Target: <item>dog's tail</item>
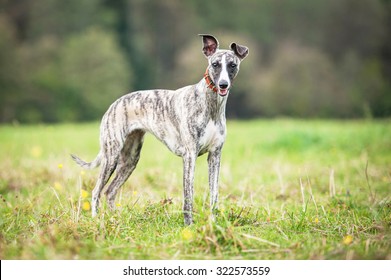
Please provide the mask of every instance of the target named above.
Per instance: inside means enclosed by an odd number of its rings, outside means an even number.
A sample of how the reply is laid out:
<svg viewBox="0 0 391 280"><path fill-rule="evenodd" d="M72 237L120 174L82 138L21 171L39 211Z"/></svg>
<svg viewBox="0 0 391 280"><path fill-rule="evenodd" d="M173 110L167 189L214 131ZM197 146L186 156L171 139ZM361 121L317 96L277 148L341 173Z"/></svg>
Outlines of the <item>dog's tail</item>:
<svg viewBox="0 0 391 280"><path fill-rule="evenodd" d="M71 154L72 159L79 165L83 168L88 169L92 169L98 167L101 163L101 161L102 157L100 152L95 159L91 162L89 162L89 163L82 160L78 157L75 155Z"/></svg>

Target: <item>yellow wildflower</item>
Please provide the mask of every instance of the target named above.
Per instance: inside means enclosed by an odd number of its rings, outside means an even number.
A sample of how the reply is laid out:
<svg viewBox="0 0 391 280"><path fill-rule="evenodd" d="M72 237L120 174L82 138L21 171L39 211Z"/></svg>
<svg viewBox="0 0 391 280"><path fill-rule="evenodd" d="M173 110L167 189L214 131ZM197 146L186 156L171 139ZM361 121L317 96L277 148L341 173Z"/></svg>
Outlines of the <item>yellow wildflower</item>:
<svg viewBox="0 0 391 280"><path fill-rule="evenodd" d="M86 190L82 189L81 192L81 196L83 199L88 197L89 195L89 194Z"/></svg>
<svg viewBox="0 0 391 280"><path fill-rule="evenodd" d="M133 191L133 196L137 196L138 192L137 191Z"/></svg>
<svg viewBox="0 0 391 280"><path fill-rule="evenodd" d="M83 169L80 173L81 176L84 176L86 173Z"/></svg>
<svg viewBox="0 0 391 280"><path fill-rule="evenodd" d="M186 228L182 230L181 235L182 239L186 241L188 241L192 239L193 237L193 233L190 229Z"/></svg>
<svg viewBox="0 0 391 280"><path fill-rule="evenodd" d="M82 209L86 211L90 211L91 207L91 206L89 201L85 201L84 203L83 201L82 208Z"/></svg>
<svg viewBox="0 0 391 280"><path fill-rule="evenodd" d="M42 155L42 148L39 146L33 146L31 149L30 153L32 157L33 156L35 158L40 158Z"/></svg>
<svg viewBox="0 0 391 280"><path fill-rule="evenodd" d="M63 164L59 163L61 164L58 164L58 168L61 169L63 168Z"/></svg>
<svg viewBox="0 0 391 280"><path fill-rule="evenodd" d="M314 219L314 223L318 224L319 223L319 219L317 217Z"/></svg>
<svg viewBox="0 0 391 280"><path fill-rule="evenodd" d="M351 244L353 240L353 236L349 235L345 235L347 236L344 236L343 240L343 244L348 245L350 245Z"/></svg>
<svg viewBox="0 0 391 280"><path fill-rule="evenodd" d="M55 189L60 191L61 190L63 189L63 186L61 185L62 184L56 181L55 183L54 181L54 187Z"/></svg>

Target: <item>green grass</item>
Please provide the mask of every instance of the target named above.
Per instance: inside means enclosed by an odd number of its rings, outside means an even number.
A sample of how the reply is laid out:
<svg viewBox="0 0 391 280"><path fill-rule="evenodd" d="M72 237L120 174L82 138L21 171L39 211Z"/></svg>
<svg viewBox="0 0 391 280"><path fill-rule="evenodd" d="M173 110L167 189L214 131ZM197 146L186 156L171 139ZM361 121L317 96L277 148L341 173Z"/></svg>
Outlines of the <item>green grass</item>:
<svg viewBox="0 0 391 280"><path fill-rule="evenodd" d="M69 154L74 152L86 160L92 160L98 152L99 123L78 124L23 126L0 126L0 259L391 259L391 126L389 121L333 121L259 120L242 122L233 120L228 123L228 136L223 152L220 180L220 212L215 223L209 220L208 191L206 156L200 157L197 163L195 186L195 224L189 227L184 226L182 212L182 161L151 136L147 136L138 167L122 189L117 199L118 211L110 213L104 204L97 219L91 219L88 204L98 171L83 171L70 160Z"/></svg>

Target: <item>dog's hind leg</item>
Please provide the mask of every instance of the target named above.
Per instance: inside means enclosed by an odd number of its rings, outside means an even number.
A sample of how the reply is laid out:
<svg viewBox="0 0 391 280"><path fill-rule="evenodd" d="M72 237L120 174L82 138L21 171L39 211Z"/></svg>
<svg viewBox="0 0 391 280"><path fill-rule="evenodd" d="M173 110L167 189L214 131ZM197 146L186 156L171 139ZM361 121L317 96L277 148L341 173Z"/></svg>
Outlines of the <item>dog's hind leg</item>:
<svg viewBox="0 0 391 280"><path fill-rule="evenodd" d="M109 206L111 210L115 210L115 199L118 191L135 169L140 157L140 153L143 143L145 132L141 130L136 130L129 134L126 139L123 147L120 154L116 170L116 174L113 180L109 185L106 191L107 201Z"/></svg>
<svg viewBox="0 0 391 280"><path fill-rule="evenodd" d="M107 183L114 171L116 167L118 159L118 157L112 157L108 156L108 157L104 156L106 157L102 160L102 164L99 176L96 184L95 187L92 192L92 202L91 200L92 216L94 217L97 215L99 206L99 202L102 190Z"/></svg>

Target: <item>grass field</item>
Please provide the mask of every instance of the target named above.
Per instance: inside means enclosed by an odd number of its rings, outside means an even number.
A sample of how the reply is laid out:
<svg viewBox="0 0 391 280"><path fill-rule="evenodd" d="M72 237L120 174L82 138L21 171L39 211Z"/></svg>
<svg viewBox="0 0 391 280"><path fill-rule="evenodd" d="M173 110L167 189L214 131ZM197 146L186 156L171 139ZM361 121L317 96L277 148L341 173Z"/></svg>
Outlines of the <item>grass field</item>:
<svg viewBox="0 0 391 280"><path fill-rule="evenodd" d="M110 213L104 204L97 219L90 218L90 196L98 171L83 171L71 161L69 154L73 153L90 162L98 152L99 123L79 124L20 126L0 126L0 259L391 259L391 121L312 121L279 119L281 120L228 121L228 136L223 152L220 180L220 212L215 223L210 221L209 216L206 155L198 158L195 185L195 225L184 227L182 212L182 161L149 135L146 139L138 167L119 194L117 203L118 211Z"/></svg>

